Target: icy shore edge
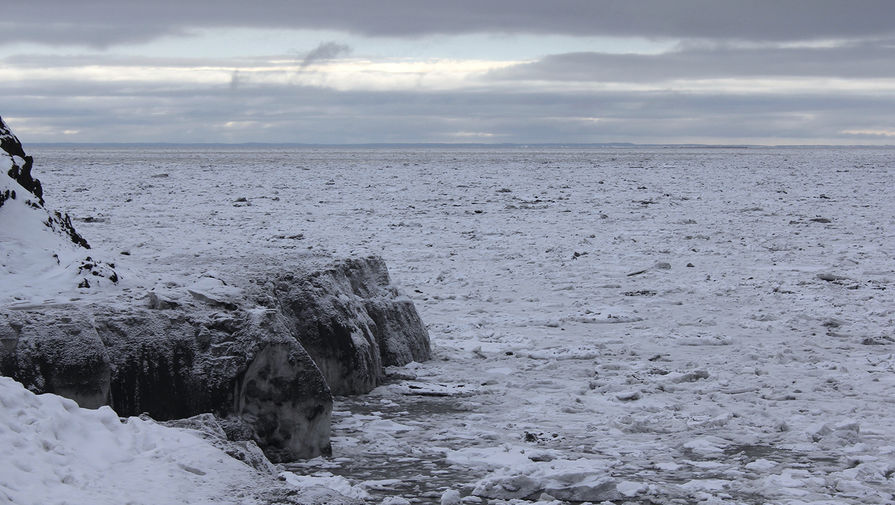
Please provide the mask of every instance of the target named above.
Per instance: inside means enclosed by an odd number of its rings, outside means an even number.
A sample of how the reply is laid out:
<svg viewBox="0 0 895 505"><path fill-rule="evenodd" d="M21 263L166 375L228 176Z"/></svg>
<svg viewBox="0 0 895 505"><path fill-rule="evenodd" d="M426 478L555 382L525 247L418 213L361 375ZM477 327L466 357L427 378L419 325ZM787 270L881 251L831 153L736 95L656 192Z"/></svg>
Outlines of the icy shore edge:
<svg viewBox="0 0 895 505"><path fill-rule="evenodd" d="M86 408L109 405L123 416L145 413L157 420L179 419L210 412L219 417L233 438L254 440L274 462L313 457L330 452L329 429L333 394L358 394L368 392L382 382L385 367L429 359L429 336L412 302L390 285L384 261L376 257L336 261L320 269L291 268L285 273L270 272L235 279L204 276L181 288L152 291L127 303L86 300L53 306L0 307L0 373L14 378L32 391L56 393L74 400Z"/></svg>

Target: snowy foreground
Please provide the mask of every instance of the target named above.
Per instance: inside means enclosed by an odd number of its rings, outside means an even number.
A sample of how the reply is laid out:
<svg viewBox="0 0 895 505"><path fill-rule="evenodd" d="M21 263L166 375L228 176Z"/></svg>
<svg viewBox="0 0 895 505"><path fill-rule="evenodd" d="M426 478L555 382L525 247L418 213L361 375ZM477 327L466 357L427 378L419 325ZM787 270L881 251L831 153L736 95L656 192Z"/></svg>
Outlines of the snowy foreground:
<svg viewBox="0 0 895 505"><path fill-rule="evenodd" d="M55 395L34 395L9 378L0 376L0 445L4 453L0 481L0 503L31 504L69 503L75 504L172 503L215 503L222 490L229 490L232 496L251 494L258 480L244 465L193 434L160 426L134 417L124 424L108 406L93 410L79 408L75 402Z"/></svg>
<svg viewBox="0 0 895 505"><path fill-rule="evenodd" d="M4 457L0 473L0 503L17 505L80 504L100 505L141 504L239 504L243 505L292 504L342 504L338 489L349 495L358 493L345 479L339 477L319 478L299 476L271 468L269 472L256 471L207 441L199 431L172 428L136 417L121 419L109 406L94 410L79 408L74 401L52 394L35 395L8 377L0 377L0 443Z"/></svg>
<svg viewBox="0 0 895 505"><path fill-rule="evenodd" d="M306 251L382 255L428 324L437 359L392 371L392 381L367 396L340 399L334 414L334 458L298 463L289 469L328 482L352 483L343 490L374 503L496 503L564 500L623 503L891 503L895 498L895 351L895 150L710 149L494 151L103 149L32 149L42 179L57 206L82 219L74 224L95 247L106 247L127 272L144 268L148 283L175 282L208 268L263 252L286 257ZM223 483L240 487L229 462L197 451L182 461L173 445L170 469L188 487L196 475L176 465L215 469ZM49 482L76 465L74 458L27 463ZM137 466L122 466L123 487L97 488L111 496L155 475L141 476ZM113 428L121 433L158 428L130 423ZM172 488L152 503L181 503ZM76 415L102 425L108 411ZM192 489L201 504L208 489L225 489L210 484ZM56 411L71 409L62 400L53 400ZM141 289L125 279L117 289Z"/></svg>

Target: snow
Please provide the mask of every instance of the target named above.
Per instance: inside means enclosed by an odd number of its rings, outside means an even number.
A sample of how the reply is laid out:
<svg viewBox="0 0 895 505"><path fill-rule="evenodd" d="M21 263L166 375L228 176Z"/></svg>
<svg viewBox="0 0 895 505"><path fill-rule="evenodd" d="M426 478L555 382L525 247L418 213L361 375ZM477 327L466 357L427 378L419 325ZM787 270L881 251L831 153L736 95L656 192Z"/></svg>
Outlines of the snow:
<svg viewBox="0 0 895 505"><path fill-rule="evenodd" d="M52 394L35 395L8 377L0 377L0 445L3 449L3 459L0 468L0 504L28 505L75 504L107 505L132 504L175 504L262 505L270 502L271 491L286 485L300 488L302 496L312 501L316 496L330 496L333 491L349 497L362 498L368 496L366 491L351 484L344 478L323 472L313 476L299 476L283 470L278 479L260 473L206 441L198 431L162 426L149 419L135 417L121 418L110 408L84 409L71 400Z"/></svg>
<svg viewBox="0 0 895 505"><path fill-rule="evenodd" d="M348 479L325 471L310 475L297 475L291 472L283 472L279 475L288 483L299 488L306 488L315 486L319 486L334 490L345 496L361 499L369 498L369 493L359 486L352 485Z"/></svg>
<svg viewBox="0 0 895 505"><path fill-rule="evenodd" d="M5 173L9 168L0 162L0 194L15 194L16 198L5 199L0 210L0 277L3 283L3 289L0 293L0 305L16 305L24 307L38 303L46 304L61 303L78 297L89 290L78 288L79 282L87 276L95 288L101 286L108 287L114 284L107 278L115 272L99 258L107 256L104 252L85 249L73 243L51 218L53 199L47 198L46 208L40 206L38 198L31 194ZM97 271L101 276L90 275L91 270ZM89 268L81 269L85 264L89 264Z"/></svg>
<svg viewBox="0 0 895 505"><path fill-rule="evenodd" d="M227 494L244 494L261 480L247 467L190 432L168 428L137 418L122 420L108 407L92 410L79 408L73 401L51 394L35 395L8 377L0 377L0 445L3 449L3 464L0 473L0 503L45 505L67 503L113 504L130 503L237 503L226 498Z"/></svg>
<svg viewBox="0 0 895 505"><path fill-rule="evenodd" d="M310 253L381 254L430 329L435 359L390 371L391 381L365 397L339 398L334 411L334 457L290 465L294 472L326 479L341 477L379 503L438 503L449 489L458 491L462 503L533 503L586 495L646 503L888 503L895 500L895 284L895 198L895 149L531 149L477 150L110 148L35 149L35 169L47 191L74 216L79 230L94 246L127 253L142 273L127 289L196 282L196 271L225 270L250 261L275 261ZM200 294L227 295L206 280ZM475 497L502 489L505 498Z"/></svg>
<svg viewBox="0 0 895 505"><path fill-rule="evenodd" d="M446 489L442 495L440 501L440 505L459 505L461 502L461 497L460 493L456 490L452 489Z"/></svg>

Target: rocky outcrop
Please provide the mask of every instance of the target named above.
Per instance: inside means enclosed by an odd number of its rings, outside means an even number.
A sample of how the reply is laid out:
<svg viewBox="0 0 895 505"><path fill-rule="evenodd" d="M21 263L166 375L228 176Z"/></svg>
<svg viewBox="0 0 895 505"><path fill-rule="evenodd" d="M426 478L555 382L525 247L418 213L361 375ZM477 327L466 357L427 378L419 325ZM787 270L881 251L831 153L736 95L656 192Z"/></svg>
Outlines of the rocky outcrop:
<svg viewBox="0 0 895 505"><path fill-rule="evenodd" d="M45 209L42 186L31 174L32 161L20 143L0 119L0 142L12 161L9 174L0 174L0 259L6 269L0 283L15 296L0 299L0 374L14 378L36 393L51 392L74 399L83 407L110 405L122 416L146 414L157 420L171 420L212 413L229 440L255 441L273 461L328 455L333 394L365 393L382 382L385 367L429 359L429 337L411 301L392 287L384 261L376 257L334 261L311 256L294 265L282 265L282 257L245 265L219 265L227 274L206 273L188 281L167 279L153 291L136 296L126 288L106 297L96 291L104 282L119 283L115 265L83 255L89 244L73 229L69 216ZM57 297L58 303L46 303L45 293L33 286L35 277L78 285L77 296ZM32 288L40 301L33 304L15 292Z"/></svg>
<svg viewBox="0 0 895 505"><path fill-rule="evenodd" d="M131 305L92 303L0 310L0 370L37 392L51 392L67 396L90 408L109 403L120 415L146 414L161 421L211 413L243 431L233 437L255 440L275 462L328 454L332 391L342 394L365 392L382 382L383 366L429 359L428 336L411 302L390 285L387 269L379 257L340 261L315 269L294 268L287 274L249 274L228 283L208 275L183 288L151 293Z"/></svg>
<svg viewBox="0 0 895 505"><path fill-rule="evenodd" d="M102 306L69 306L38 309L0 311L0 331L5 345L0 361L0 373L11 376L35 392L51 392L74 399L85 408L109 404L122 416L145 414L160 420L183 418L207 412L239 422L247 427L245 438L256 440L276 460L312 457L329 452L329 427L332 398L321 374L306 352L286 328L276 311L222 313L193 306L187 310L113 309Z"/></svg>
<svg viewBox="0 0 895 505"><path fill-rule="evenodd" d="M14 179L25 189L39 199L40 205L44 205L42 187L40 181L32 177L31 172L33 162L33 158L25 153L24 149L20 141L10 130L0 116L0 148L8 154L13 160L12 166L7 174ZM23 161L23 165L19 166L15 161L16 156Z"/></svg>
<svg viewBox="0 0 895 505"><path fill-rule="evenodd" d="M75 229L69 215L47 207L44 198L44 190L39 180L32 176L33 158L26 153L20 141L0 117L0 147L8 156L8 169L0 169L0 261L13 273L12 278L4 279L4 284L13 288L30 285L35 277L63 279L73 287L86 288L96 288L103 284L116 284L119 278L115 265L88 254L89 244Z"/></svg>
<svg viewBox="0 0 895 505"><path fill-rule="evenodd" d="M273 282L273 292L293 332L320 368L334 394L345 395L368 392L382 382L384 366L400 365L429 359L430 351L428 334L411 301L401 295L391 286L388 271L383 261L378 258L344 260L333 266L301 277L289 276L279 278Z"/></svg>
<svg viewBox="0 0 895 505"><path fill-rule="evenodd" d="M96 408L107 403L110 388L111 370L109 355L88 315L75 311L50 310L43 313L29 314L14 311L4 312L0 320L0 340L4 344L0 350L0 373L8 375L36 391L51 392L73 399L85 408Z"/></svg>

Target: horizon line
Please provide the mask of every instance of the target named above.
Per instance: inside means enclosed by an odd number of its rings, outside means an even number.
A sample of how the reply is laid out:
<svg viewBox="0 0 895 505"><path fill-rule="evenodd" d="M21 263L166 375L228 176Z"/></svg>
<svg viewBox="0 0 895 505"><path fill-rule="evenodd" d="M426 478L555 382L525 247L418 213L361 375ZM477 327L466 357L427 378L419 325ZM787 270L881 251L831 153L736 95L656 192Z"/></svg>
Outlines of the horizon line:
<svg viewBox="0 0 895 505"><path fill-rule="evenodd" d="M533 148L542 147L565 148L632 147L663 148L747 149L752 148L895 148L895 144L741 144L721 143L717 144L703 143L656 143L610 142L597 143L575 142L570 143L556 142L527 143L523 142L489 143L411 142L324 143L278 142L28 142L27 145L38 147L115 146L147 146L218 147L291 147L324 148L352 147L357 148L383 148L394 147L411 148L415 147L472 148Z"/></svg>

